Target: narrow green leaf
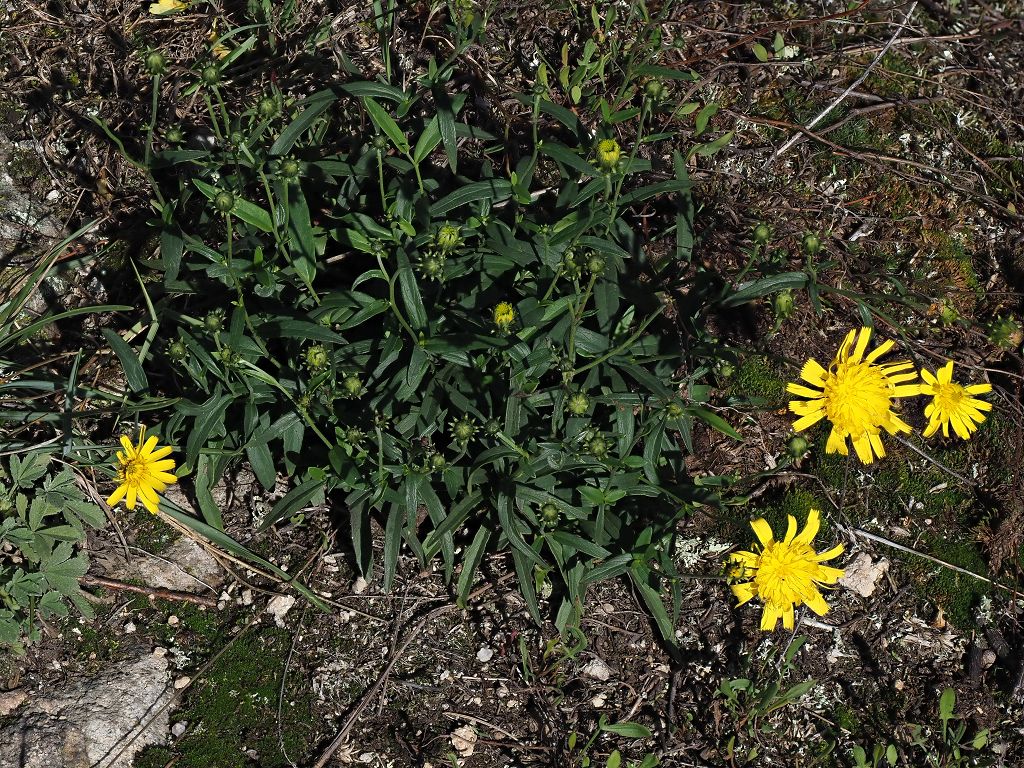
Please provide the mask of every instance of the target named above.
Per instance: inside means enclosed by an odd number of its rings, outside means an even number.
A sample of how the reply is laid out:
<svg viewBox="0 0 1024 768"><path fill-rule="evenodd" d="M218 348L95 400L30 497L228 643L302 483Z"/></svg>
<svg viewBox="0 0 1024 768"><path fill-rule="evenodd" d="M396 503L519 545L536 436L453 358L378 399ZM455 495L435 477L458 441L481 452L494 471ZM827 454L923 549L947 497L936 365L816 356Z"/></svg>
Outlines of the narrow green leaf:
<svg viewBox="0 0 1024 768"><path fill-rule="evenodd" d="M438 115L435 115L426 125L423 132L417 141L413 154L414 163L421 164L429 155L440 143L442 138Z"/></svg>
<svg viewBox="0 0 1024 768"><path fill-rule="evenodd" d="M785 290L802 288L808 283L808 275L803 272L788 272L769 276L742 284L731 294L722 301L722 306L727 307L739 306L760 297Z"/></svg>
<svg viewBox="0 0 1024 768"><path fill-rule="evenodd" d="M367 96L362 99L371 120L379 130L385 134L400 153L409 154L410 146L406 137L397 123L387 112L383 107L372 98Z"/></svg>
<svg viewBox="0 0 1024 768"><path fill-rule="evenodd" d="M474 182L461 187L433 204L431 208L431 215L435 217L442 216L463 205L485 201L494 203L508 199L511 195L512 189L511 185L507 180L495 178Z"/></svg>
<svg viewBox="0 0 1024 768"><path fill-rule="evenodd" d="M148 379L135 353L116 331L104 327L101 331L108 344L117 357L122 367L127 382L132 392L137 394L145 392L149 389Z"/></svg>
<svg viewBox="0 0 1024 768"><path fill-rule="evenodd" d="M311 478L301 483L290 491L274 505L272 509L268 512L258 526L258 530L263 531L290 515L302 507L324 487L323 479Z"/></svg>
<svg viewBox="0 0 1024 768"><path fill-rule="evenodd" d="M280 156L290 152L304 132L309 129L317 118L333 104L339 96L338 91L333 88L312 94L295 105L304 109L283 131L271 147L269 152L273 156Z"/></svg>

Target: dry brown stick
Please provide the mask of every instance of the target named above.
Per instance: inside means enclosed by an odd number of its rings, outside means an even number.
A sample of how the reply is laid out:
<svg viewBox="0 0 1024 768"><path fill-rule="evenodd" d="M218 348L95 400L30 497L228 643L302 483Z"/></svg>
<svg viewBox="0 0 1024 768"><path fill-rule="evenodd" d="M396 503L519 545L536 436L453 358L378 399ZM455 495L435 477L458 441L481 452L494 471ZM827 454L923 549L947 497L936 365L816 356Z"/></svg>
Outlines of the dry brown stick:
<svg viewBox="0 0 1024 768"><path fill-rule="evenodd" d="M104 577L86 575L79 579L80 585L88 587L100 587L141 594L153 599L157 598L191 603L202 606L213 608L217 608L217 600L181 591L136 585Z"/></svg>

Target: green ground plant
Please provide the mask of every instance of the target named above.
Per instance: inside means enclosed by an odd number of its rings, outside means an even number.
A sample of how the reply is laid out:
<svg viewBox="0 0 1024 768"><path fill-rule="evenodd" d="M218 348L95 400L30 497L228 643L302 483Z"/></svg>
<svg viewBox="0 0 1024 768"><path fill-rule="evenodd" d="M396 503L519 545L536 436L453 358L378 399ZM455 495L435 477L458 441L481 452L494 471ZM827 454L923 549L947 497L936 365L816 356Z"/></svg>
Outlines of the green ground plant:
<svg viewBox="0 0 1024 768"><path fill-rule="evenodd" d="M668 639L674 633L660 594L666 583L679 590L668 554L674 523L694 505L713 500L721 478L690 479L683 464L699 422L737 438L738 434L706 404L711 391L701 378L715 366L714 339L694 347L688 372L680 375L678 337L662 319L664 305L642 283L645 271L671 272L671 261L688 262L692 247L690 183L682 154L662 168L638 157L639 145L667 138L651 131L659 98L633 85L672 74L653 65L649 46L613 78L619 99L636 105L610 112L608 100L595 103L600 130L593 136L575 114L549 99L543 65L534 91L518 96L531 113L526 136L497 137L470 121L467 98L450 87L458 57L483 28L457 30L457 49L403 88L381 81L352 80L296 100L272 89L242 112L229 111L222 90L255 34L222 59L197 62L184 91L204 100L210 123L191 135L159 118L172 110L153 98L153 121L136 156L104 125L108 134L152 181L160 240L160 285L139 281L160 335L148 349L116 349L132 391L129 409L149 408L149 379L165 364L182 396L160 426L165 440L179 443L207 526L223 527L210 490L232 462L245 458L267 490L286 474L293 487L257 524L265 530L328 498L344 507L356 561L366 574L373 568L372 520L383 528L383 586L392 587L403 545L425 566L437 556L464 601L485 552L508 551L532 616L541 621L538 593L554 593L554 622L561 630L578 625L588 584L626 575ZM693 330L723 292L691 292ZM635 211L643 206L664 224L650 242L636 228ZM145 59L156 93L169 65L162 53L150 50ZM616 137L625 130L637 140L624 149ZM668 250L667 262L655 265L654 252Z"/></svg>
<svg viewBox="0 0 1024 768"><path fill-rule="evenodd" d="M36 450L20 456L14 454L0 464L0 540L5 548L0 567L0 642L19 653L24 652L24 645L41 639L41 623L50 618L68 615L68 601L88 618L94 614L82 594L77 581L88 569L88 558L81 549L86 537L86 526L99 527L105 523L104 514L85 495L77 485L71 469L63 468L53 471L50 464L55 463L53 450Z"/></svg>

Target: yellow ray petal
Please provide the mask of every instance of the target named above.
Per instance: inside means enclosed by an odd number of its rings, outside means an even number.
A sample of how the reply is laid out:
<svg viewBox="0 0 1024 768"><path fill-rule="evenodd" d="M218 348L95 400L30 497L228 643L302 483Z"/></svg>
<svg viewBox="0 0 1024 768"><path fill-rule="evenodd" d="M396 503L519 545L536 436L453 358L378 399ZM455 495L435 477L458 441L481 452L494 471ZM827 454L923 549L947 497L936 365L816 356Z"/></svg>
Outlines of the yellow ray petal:
<svg viewBox="0 0 1024 768"><path fill-rule="evenodd" d="M807 520L804 529L796 536L794 541L805 544L810 544L819 531L820 527L820 511L811 507L809 510Z"/></svg>
<svg viewBox="0 0 1024 768"><path fill-rule="evenodd" d="M868 363L872 363L876 360L884 355L894 347L894 340L886 340L866 356L864 362Z"/></svg>
<svg viewBox="0 0 1024 768"><path fill-rule="evenodd" d="M768 523L764 518L759 518L752 521L750 524L762 546L767 547L771 545L774 541L772 529Z"/></svg>
<svg viewBox="0 0 1024 768"><path fill-rule="evenodd" d="M825 417L826 414L824 409L809 413L796 421L793 425L794 431L799 432L804 430L815 424Z"/></svg>
<svg viewBox="0 0 1024 768"><path fill-rule="evenodd" d="M788 514L787 519L787 530L783 542L787 544L792 543L797 531L797 522L794 516Z"/></svg>

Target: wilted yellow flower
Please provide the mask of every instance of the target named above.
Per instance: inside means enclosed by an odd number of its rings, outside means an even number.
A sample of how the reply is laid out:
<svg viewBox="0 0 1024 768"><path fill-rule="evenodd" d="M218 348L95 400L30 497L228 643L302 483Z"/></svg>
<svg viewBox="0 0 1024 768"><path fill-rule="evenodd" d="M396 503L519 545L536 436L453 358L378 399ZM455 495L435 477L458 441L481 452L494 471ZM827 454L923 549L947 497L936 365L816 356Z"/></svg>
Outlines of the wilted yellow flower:
<svg viewBox="0 0 1024 768"><path fill-rule="evenodd" d="M152 3L149 8L149 13L157 15L164 15L184 10L188 7L187 3L180 0L158 0L158 2Z"/></svg>
<svg viewBox="0 0 1024 768"><path fill-rule="evenodd" d="M153 514L157 513L159 500L157 494L165 490L168 485L178 482L176 476L168 472L175 467L175 460L166 458L173 449L168 445L157 449L158 438L154 436L145 439L145 427L141 427L137 446L133 445L127 436L123 436L119 439L124 450L116 453L116 480L119 485L107 500L107 505L114 506L124 497L127 508L135 510L137 499Z"/></svg>
<svg viewBox="0 0 1024 768"><path fill-rule="evenodd" d="M811 508L804 530L797 535L797 522L793 516L788 516L787 532L783 541L775 541L771 527L763 518L752 521L751 525L761 544L761 552L739 551L729 555L731 589L741 606L757 595L765 603L760 628L765 631L774 630L780 617L786 630L794 627L794 606L806 605L819 616L828 612L829 608L817 586L833 584L845 574L843 570L822 565L823 562L837 557L845 548L840 544L818 555L810 544L820 528L820 511Z"/></svg>
<svg viewBox="0 0 1024 768"><path fill-rule="evenodd" d="M493 309L493 321L499 330L504 332L507 331L516 319L516 312L513 306L507 302L501 302Z"/></svg>
<svg viewBox="0 0 1024 768"><path fill-rule="evenodd" d="M946 365L938 369L934 375L926 370L922 369L921 376L924 382L920 387L920 394L932 396L932 401L925 407L925 416L930 420L924 432L924 438L932 437L941 425L944 437L949 437L949 428L951 424L954 431L962 439L969 439L971 435L986 418L982 411L991 411L992 404L970 396L990 392L992 388L990 384L986 383L964 386L952 382L953 361L949 361Z"/></svg>
<svg viewBox="0 0 1024 768"><path fill-rule="evenodd" d="M812 359L808 360L801 372L800 377L817 389L794 383L787 384L787 392L811 399L790 401L789 410L802 417L793 424L794 431L802 431L826 417L833 427L826 444L826 452L848 455L846 437L850 438L857 455L864 464L871 463L875 456L884 457L885 453L880 437L882 428L890 434L911 431L911 427L896 416L892 409L892 399L920 394L920 385L906 383L918 378L911 362L904 361L883 365L874 364L876 360L891 350L895 342L887 340L865 356L865 352L871 335L871 328L862 327L859 332L851 330L845 338L828 370Z"/></svg>
<svg viewBox="0 0 1024 768"><path fill-rule="evenodd" d="M223 59L229 55L230 49L224 44L220 42L216 42L219 36L217 32L216 22L214 22L210 33L208 36L208 40L212 43L211 52L218 59Z"/></svg>

